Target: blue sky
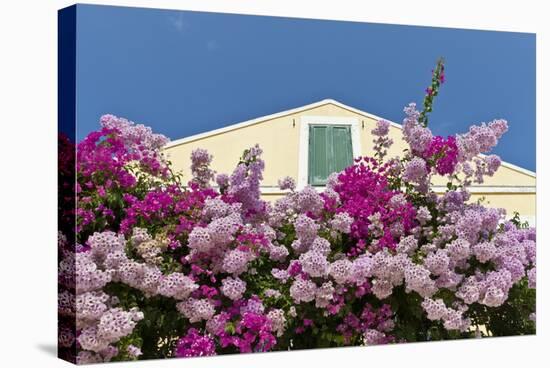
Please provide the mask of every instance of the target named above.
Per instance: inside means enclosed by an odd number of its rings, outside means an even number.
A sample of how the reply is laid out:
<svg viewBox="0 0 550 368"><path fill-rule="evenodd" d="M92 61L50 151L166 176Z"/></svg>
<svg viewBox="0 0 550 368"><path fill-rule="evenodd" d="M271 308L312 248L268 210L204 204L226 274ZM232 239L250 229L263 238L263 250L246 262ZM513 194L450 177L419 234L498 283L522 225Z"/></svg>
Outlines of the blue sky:
<svg viewBox="0 0 550 368"><path fill-rule="evenodd" d="M79 5L77 12L77 140L97 128L100 115L110 113L152 126L154 130L175 139L329 98L400 123L403 118L402 106L414 101L421 105L425 87L430 83L431 71L439 55L446 59L446 82L443 86L430 119L430 127L435 134L448 135L466 131L472 124L499 118L507 119L511 128L495 150L504 160L535 171L535 34L496 32L334 21L83 5Z"/></svg>

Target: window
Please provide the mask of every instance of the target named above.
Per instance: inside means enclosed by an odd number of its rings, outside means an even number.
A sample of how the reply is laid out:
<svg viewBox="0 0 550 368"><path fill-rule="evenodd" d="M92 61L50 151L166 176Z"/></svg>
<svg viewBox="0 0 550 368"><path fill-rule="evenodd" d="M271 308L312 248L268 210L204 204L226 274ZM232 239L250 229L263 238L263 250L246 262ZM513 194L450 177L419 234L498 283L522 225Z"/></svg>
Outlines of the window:
<svg viewBox="0 0 550 368"><path fill-rule="evenodd" d="M354 116L306 116L300 116L299 151L298 174L297 188L301 189L308 185L320 187L326 185L327 178L331 173L340 171L354 162L352 159L361 155L361 147L359 123L359 118Z"/></svg>
<svg viewBox="0 0 550 368"><path fill-rule="evenodd" d="M351 135L351 130L349 125L309 125L309 145L308 184L316 186L326 185L327 177L332 173L341 171L346 167L352 164L353 158Z"/></svg>

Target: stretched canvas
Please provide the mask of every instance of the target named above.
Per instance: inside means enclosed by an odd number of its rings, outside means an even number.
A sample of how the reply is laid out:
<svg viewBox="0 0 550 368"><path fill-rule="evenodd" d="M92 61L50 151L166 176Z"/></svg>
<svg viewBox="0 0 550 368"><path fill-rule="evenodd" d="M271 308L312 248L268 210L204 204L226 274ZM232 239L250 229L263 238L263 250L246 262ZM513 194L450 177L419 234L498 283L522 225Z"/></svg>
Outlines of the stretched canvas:
<svg viewBox="0 0 550 368"><path fill-rule="evenodd" d="M535 34L230 14L89 5L75 5L59 11L59 188L58 357L78 364L360 346L534 334L536 273Z"/></svg>

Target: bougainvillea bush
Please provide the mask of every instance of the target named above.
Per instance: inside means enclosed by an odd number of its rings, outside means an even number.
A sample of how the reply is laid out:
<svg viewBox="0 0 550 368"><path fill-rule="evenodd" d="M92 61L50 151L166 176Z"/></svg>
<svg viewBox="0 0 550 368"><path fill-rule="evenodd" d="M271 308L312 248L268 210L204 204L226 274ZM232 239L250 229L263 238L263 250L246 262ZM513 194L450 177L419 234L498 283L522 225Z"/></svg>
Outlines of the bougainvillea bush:
<svg viewBox="0 0 550 368"><path fill-rule="evenodd" d="M387 158L389 123L381 119L374 128L373 157L357 157L352 165L330 177L323 193L310 186L298 190L292 178L281 178L279 185L288 194L272 203L260 199L263 166L261 146L247 149L232 173L215 173L209 166L213 156L199 148L189 157L193 180L184 184L160 151L168 139L146 127L111 115L101 117L101 128L77 144L75 160L68 159L59 180L76 175L77 214L76 228L66 227L59 233L59 348L64 356L79 363L259 352L525 334L535 333L535 230L519 222L517 216L507 221L505 211L470 202L469 185L495 173L501 159L488 153L508 128L504 119L474 126L466 133L448 137L434 136L426 124L432 101L444 79L442 63L438 63L421 112L412 103L404 108L403 137L408 147L401 157ZM429 186L433 176L448 177L448 191L437 196Z"/></svg>

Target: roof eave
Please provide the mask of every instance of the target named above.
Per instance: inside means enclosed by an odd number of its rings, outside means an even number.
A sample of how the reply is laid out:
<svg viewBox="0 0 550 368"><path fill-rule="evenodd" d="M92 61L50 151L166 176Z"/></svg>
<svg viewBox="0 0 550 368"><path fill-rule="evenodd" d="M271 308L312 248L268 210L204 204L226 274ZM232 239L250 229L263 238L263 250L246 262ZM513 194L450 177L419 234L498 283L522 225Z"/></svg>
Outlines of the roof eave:
<svg viewBox="0 0 550 368"><path fill-rule="evenodd" d="M267 121L308 110L328 104L332 104L339 107L358 114L377 120L387 120L394 128L402 129L402 125L381 117L361 110L344 104L333 99L323 99L323 100L306 105L298 107L272 114L263 116L242 122L229 125L225 127L194 135L172 141L165 145L164 148L170 148L187 143L239 129L240 129ZM510 169L532 177L536 179L536 173L505 161L501 161L501 165ZM486 155L480 154L481 158Z"/></svg>

